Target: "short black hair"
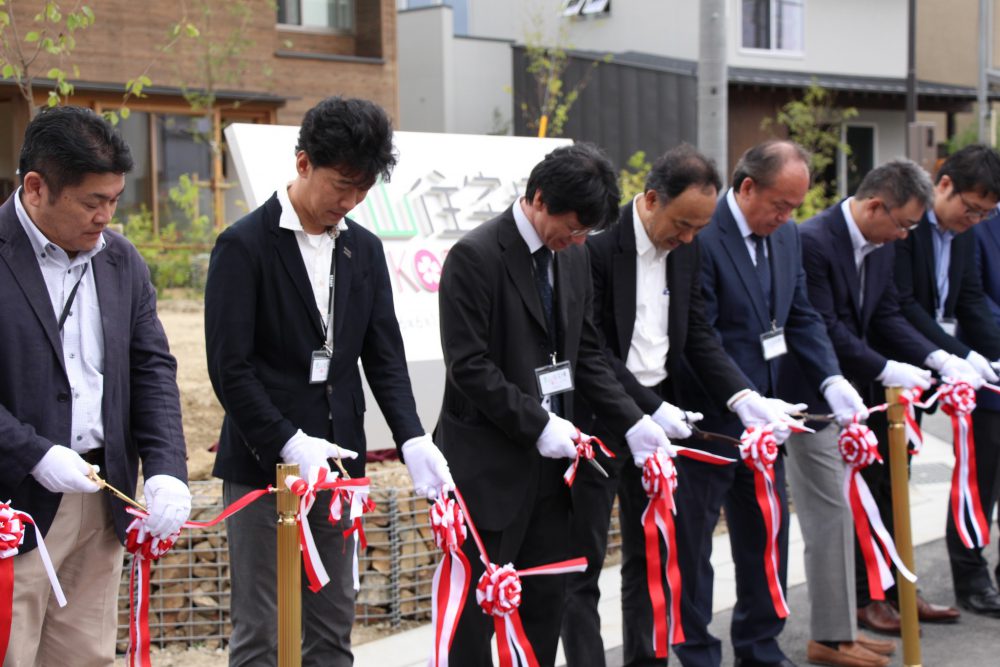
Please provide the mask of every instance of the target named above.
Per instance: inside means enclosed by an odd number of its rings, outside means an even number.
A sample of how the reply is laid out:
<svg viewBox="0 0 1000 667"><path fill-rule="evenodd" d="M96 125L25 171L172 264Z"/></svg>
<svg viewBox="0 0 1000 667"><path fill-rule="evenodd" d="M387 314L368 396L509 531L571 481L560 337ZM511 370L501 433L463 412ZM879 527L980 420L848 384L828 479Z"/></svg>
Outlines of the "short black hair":
<svg viewBox="0 0 1000 667"><path fill-rule="evenodd" d="M972 144L961 149L947 158L940 168L934 182L939 183L943 176L948 175L953 184L955 191L959 193L973 191L983 196L991 196L1000 198L1000 157L994 149L983 144Z"/></svg>
<svg viewBox="0 0 1000 667"><path fill-rule="evenodd" d="M713 160L699 152L691 145L685 143L669 150L655 161L647 177L645 184L645 191L653 190L664 203L680 195L690 187L695 186L702 190L712 187L717 191L722 187L720 176Z"/></svg>
<svg viewBox="0 0 1000 667"><path fill-rule="evenodd" d="M881 197L889 208L896 208L905 206L915 198L923 207L928 208L933 205L933 187L928 174L922 167L909 159L899 158L874 168L866 174L855 192L855 199L869 199L875 197Z"/></svg>
<svg viewBox="0 0 1000 667"><path fill-rule="evenodd" d="M556 215L574 211L577 215L580 225L597 230L604 229L616 219L620 194L615 170L606 156L593 144L583 142L555 149L533 168L529 176L525 192L526 198L530 201L534 199L536 191L540 191L542 201L550 213Z"/></svg>
<svg viewBox="0 0 1000 667"><path fill-rule="evenodd" d="M369 186L380 176L387 183L398 159L393 146L393 127L385 111L378 105L368 100L334 96L324 99L306 113L301 125L295 150L305 152L314 167L333 167Z"/></svg>
<svg viewBox="0 0 1000 667"><path fill-rule="evenodd" d="M789 160L796 159L804 163L808 168L810 164L810 155L806 149L794 141L776 139L766 141L756 145L747 150L740 158L735 167L732 179L732 186L735 191L739 191L744 180L749 178L762 188L767 188L772 185L781 170Z"/></svg>
<svg viewBox="0 0 1000 667"><path fill-rule="evenodd" d="M19 158L19 173L22 179L28 172L35 171L42 176L54 197L66 187L78 185L89 174L127 174L133 167L133 160L128 145L107 119L87 108L72 106L58 106L42 110L27 126Z"/></svg>

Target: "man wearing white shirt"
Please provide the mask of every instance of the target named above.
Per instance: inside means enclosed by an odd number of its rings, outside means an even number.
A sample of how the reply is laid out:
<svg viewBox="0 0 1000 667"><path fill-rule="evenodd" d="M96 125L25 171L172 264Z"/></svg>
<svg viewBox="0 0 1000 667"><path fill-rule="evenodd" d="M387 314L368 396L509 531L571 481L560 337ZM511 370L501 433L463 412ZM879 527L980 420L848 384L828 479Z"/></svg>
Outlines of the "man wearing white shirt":
<svg viewBox="0 0 1000 667"><path fill-rule="evenodd" d="M205 319L209 374L225 414L214 472L222 480L227 505L248 491L273 484L276 463L297 463L304 478L312 468L330 468L329 458L343 459L352 477L363 476L366 444L363 423L365 401L360 378L359 359L418 493L432 498L454 486L444 457L424 431L417 416L382 245L376 236L345 216L362 201L379 176L387 180L396 161L390 123L383 109L366 100L327 98L305 114L295 154L296 179L220 235L211 257L206 288ZM275 500L269 496L227 520L232 581L230 665L277 665ZM337 526L328 521L329 491L324 491L308 519L331 582L315 594L303 587L303 664L341 666L351 665L350 634L354 616L352 557L354 537L345 537L347 514Z"/></svg>

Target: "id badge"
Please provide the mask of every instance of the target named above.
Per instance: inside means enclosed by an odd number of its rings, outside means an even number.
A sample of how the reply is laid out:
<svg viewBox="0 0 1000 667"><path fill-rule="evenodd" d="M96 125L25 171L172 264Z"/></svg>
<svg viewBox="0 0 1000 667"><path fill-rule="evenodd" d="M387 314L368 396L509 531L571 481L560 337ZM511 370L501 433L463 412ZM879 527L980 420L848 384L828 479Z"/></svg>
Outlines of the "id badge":
<svg viewBox="0 0 1000 667"><path fill-rule="evenodd" d="M327 382L331 361L331 355L325 348L312 352L311 358L309 384L321 384Z"/></svg>
<svg viewBox="0 0 1000 667"><path fill-rule="evenodd" d="M558 363L536 368L535 373L541 398L570 391L574 389L571 367L569 361L564 361Z"/></svg>
<svg viewBox="0 0 1000 667"><path fill-rule="evenodd" d="M939 325L946 334L953 337L956 335L957 329L957 321L955 318L947 317L940 317L937 321Z"/></svg>
<svg viewBox="0 0 1000 667"><path fill-rule="evenodd" d="M760 338L763 356L764 360L769 361L786 354L788 350L783 330L783 328L776 328L771 331L761 335Z"/></svg>

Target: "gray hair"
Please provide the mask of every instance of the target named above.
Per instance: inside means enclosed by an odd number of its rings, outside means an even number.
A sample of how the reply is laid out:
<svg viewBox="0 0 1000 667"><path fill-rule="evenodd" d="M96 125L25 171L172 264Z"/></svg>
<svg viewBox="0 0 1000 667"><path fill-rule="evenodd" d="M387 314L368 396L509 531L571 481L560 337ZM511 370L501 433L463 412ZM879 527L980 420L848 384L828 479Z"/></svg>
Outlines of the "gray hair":
<svg viewBox="0 0 1000 667"><path fill-rule="evenodd" d="M732 180L733 189L738 191L746 177L751 179L762 188L770 187L783 167L791 160L797 160L802 162L809 168L811 157L806 149L794 141L773 139L763 142L747 150L740 158L735 167Z"/></svg>
<svg viewBox="0 0 1000 667"><path fill-rule="evenodd" d="M925 208L932 207L934 197L933 186L929 175L920 165L906 158L897 158L873 169L863 179L855 193L856 199L866 199L874 197L881 197L889 208L902 207L915 198Z"/></svg>

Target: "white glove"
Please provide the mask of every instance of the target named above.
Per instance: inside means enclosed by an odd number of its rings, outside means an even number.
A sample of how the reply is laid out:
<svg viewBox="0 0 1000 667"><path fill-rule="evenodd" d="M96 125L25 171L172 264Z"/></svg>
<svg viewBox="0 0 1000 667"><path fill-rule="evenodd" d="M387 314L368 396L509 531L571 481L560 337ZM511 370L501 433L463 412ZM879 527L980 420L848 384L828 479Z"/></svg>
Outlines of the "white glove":
<svg viewBox="0 0 1000 667"><path fill-rule="evenodd" d="M983 380L978 371L966 360L941 350L937 350L929 355L925 361L926 365L935 370L944 378L957 381L964 381L977 389L982 386Z"/></svg>
<svg viewBox="0 0 1000 667"><path fill-rule="evenodd" d="M658 448L662 448L671 457L676 456L676 452L666 435L663 428L653 421L649 415L645 415L628 430L625 435L627 444L633 456L633 461L637 467L642 467L648 457L652 455Z"/></svg>
<svg viewBox="0 0 1000 667"><path fill-rule="evenodd" d="M96 466L92 466L82 459L78 453L67 447L59 445L53 445L29 473L44 487L54 493L91 493L96 492L101 488L87 477Z"/></svg>
<svg viewBox="0 0 1000 667"><path fill-rule="evenodd" d="M300 428L281 449L280 456L286 463L299 465L300 475L305 478L311 469L315 467L330 469L328 458L344 458L355 459L358 455L354 451L342 448L321 438L306 435Z"/></svg>
<svg viewBox="0 0 1000 667"><path fill-rule="evenodd" d="M995 383L1000 379L988 360L980 354L971 350L966 359L973 367L985 382Z"/></svg>
<svg viewBox="0 0 1000 667"><path fill-rule="evenodd" d="M886 365L876 378L880 382L886 386L897 386L906 389L917 387L921 389L928 389L931 385L931 372L909 364L891 360L887 360Z"/></svg>
<svg viewBox="0 0 1000 667"><path fill-rule="evenodd" d="M449 469L446 459L428 434L406 440L401 449L402 455L413 482L414 491L417 495L424 496L430 500L436 499L439 492L446 493L456 487Z"/></svg>
<svg viewBox="0 0 1000 667"><path fill-rule="evenodd" d="M187 485L178 479L169 475L159 474L146 479L144 483L144 494L149 515L146 521L146 527L153 536L161 539L165 539L178 532L184 522L188 519L191 509L191 496Z"/></svg>
<svg viewBox="0 0 1000 667"><path fill-rule="evenodd" d="M851 423L856 417L860 422L868 418L869 412L863 400L854 387L844 378L840 378L828 384L823 392L825 398L840 425L844 426Z"/></svg>
<svg viewBox="0 0 1000 667"><path fill-rule="evenodd" d="M548 422L536 442L536 447L542 456L548 458L575 458L577 454L575 440L578 434L578 429L570 422L550 412Z"/></svg>
<svg viewBox="0 0 1000 667"><path fill-rule="evenodd" d="M650 417L664 430L669 439L685 439L691 437L692 433L691 425L704 418L702 414L697 412L686 412L667 402L663 402Z"/></svg>
<svg viewBox="0 0 1000 667"><path fill-rule="evenodd" d="M790 436L791 432L787 424L796 421L788 415L806 410L806 404L791 404L779 399L764 398L754 391L746 391L743 395L731 402L730 409L735 412L745 427L769 424L773 425L774 436L780 445Z"/></svg>

